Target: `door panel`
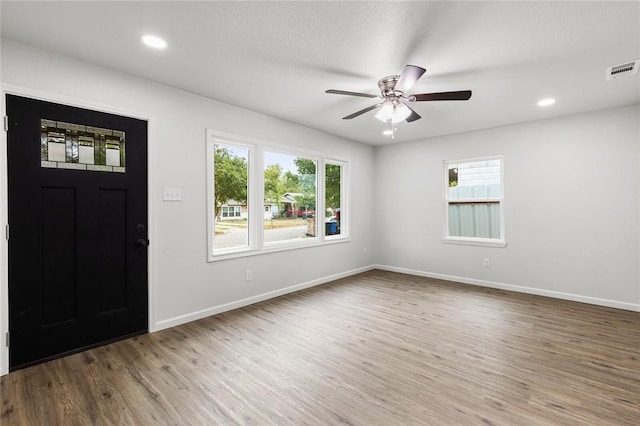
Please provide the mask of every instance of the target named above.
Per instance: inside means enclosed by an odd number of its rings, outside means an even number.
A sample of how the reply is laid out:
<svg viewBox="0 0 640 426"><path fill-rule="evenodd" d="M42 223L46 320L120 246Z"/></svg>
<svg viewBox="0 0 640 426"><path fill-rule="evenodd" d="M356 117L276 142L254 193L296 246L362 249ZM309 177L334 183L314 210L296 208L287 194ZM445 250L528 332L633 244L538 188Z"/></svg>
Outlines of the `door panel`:
<svg viewBox="0 0 640 426"><path fill-rule="evenodd" d="M147 328L147 249L136 244L139 239L147 242L147 126L146 121L15 96L7 95L7 113L9 117L8 154L9 222L11 233L9 252L10 366L11 370L110 341L145 332Z"/></svg>
<svg viewBox="0 0 640 426"><path fill-rule="evenodd" d="M41 308L43 325L48 325L63 321L77 320L76 301L76 230L76 207L75 203L76 195L75 188L54 188L42 187L41 222L42 241L40 250L42 289Z"/></svg>
<svg viewBox="0 0 640 426"><path fill-rule="evenodd" d="M127 308L127 304L126 243L127 232L126 219L126 191L121 190L103 189L99 191L99 211L98 216L100 233L99 242L98 270L99 312L103 313L114 310Z"/></svg>

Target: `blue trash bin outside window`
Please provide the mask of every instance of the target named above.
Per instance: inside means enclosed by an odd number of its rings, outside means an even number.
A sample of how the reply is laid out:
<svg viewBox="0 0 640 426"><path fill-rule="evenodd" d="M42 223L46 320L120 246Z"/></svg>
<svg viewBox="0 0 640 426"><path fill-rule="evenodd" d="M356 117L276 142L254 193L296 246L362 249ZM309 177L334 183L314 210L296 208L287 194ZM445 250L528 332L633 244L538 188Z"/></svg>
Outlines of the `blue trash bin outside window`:
<svg viewBox="0 0 640 426"><path fill-rule="evenodd" d="M326 222L325 225L325 231L326 231L325 235L333 235L337 234L337 222Z"/></svg>

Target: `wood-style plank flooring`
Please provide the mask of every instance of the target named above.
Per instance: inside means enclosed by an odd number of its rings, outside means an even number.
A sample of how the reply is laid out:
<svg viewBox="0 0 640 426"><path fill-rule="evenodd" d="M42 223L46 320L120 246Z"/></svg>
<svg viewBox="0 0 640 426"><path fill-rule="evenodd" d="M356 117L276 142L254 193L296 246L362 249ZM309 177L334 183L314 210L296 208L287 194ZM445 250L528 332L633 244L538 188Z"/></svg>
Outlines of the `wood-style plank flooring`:
<svg viewBox="0 0 640 426"><path fill-rule="evenodd" d="M381 271L372 271L152 334L148 334L11 373L1 378L1 425L230 425L235 424L278 425L462 425L485 424L516 425L561 424L600 425L640 425L640 313L613 309Z"/></svg>

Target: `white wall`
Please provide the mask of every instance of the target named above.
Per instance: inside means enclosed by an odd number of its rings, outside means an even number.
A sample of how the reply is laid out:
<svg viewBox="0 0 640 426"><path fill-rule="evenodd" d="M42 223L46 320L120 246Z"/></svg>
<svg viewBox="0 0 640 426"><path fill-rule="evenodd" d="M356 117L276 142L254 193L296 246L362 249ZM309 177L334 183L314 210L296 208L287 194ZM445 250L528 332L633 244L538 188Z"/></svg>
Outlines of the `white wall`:
<svg viewBox="0 0 640 426"><path fill-rule="evenodd" d="M376 218L378 261L384 268L484 285L636 310L640 307L640 105L598 112L381 147L376 152L376 191L379 202L386 210ZM496 248L443 244L443 161L491 155L504 154L505 217L507 248ZM491 267L484 269L482 259L490 257Z"/></svg>
<svg viewBox="0 0 640 426"><path fill-rule="evenodd" d="M149 167L151 283L151 329L159 329L290 290L296 286L310 285L368 268L374 254L373 224L374 198L373 185L375 156L373 147L347 140L141 79L27 47L8 40L2 40L2 82L4 90L100 109L149 118ZM231 260L207 263L206 241L205 133L208 128L298 148L332 154L351 161L351 242L342 243ZM1 302L2 336L7 329L6 302L6 241L0 253L3 263ZM162 187L181 187L183 202L162 202ZM6 182L2 182L2 215L0 223L6 223ZM8 357L3 343L0 347L2 356L0 374L7 371ZM244 282L244 269L253 269L253 281ZM0 175L6 177L6 155L2 155ZM2 131L2 152L6 152L6 137ZM368 256L362 256L363 247L368 247Z"/></svg>

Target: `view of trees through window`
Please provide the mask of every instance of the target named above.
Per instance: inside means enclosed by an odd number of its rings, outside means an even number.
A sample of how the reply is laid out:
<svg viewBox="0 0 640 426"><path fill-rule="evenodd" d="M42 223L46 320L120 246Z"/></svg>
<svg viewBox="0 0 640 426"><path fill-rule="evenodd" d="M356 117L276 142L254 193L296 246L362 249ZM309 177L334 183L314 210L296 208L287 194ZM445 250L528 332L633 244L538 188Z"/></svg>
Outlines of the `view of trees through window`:
<svg viewBox="0 0 640 426"><path fill-rule="evenodd" d="M248 202L249 156L249 149L227 145L214 145L214 207L215 212L214 239L215 246L221 248L232 248L245 247L249 245L249 228L247 219L249 207Z"/></svg>
<svg viewBox="0 0 640 426"><path fill-rule="evenodd" d="M316 227L317 161L293 155L264 151L264 205L269 208L268 214L265 208L264 237L265 243L315 237Z"/></svg>
<svg viewBox="0 0 640 426"><path fill-rule="evenodd" d="M317 210L318 184L318 160L290 154L264 150L264 173L262 181L264 188L263 206L257 207L256 214L263 215L263 242L268 243L314 238L318 229L317 221L321 221L319 229L326 236L341 234L340 220L342 193L343 164L324 164L325 179L324 194L325 213L319 214ZM251 148L229 145L215 144L214 149L214 207L215 213L214 236L214 248L223 250L251 246L250 236L251 216L250 196Z"/></svg>

